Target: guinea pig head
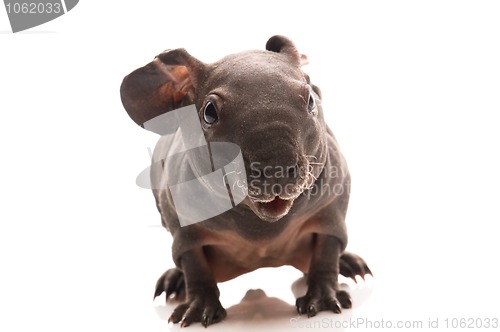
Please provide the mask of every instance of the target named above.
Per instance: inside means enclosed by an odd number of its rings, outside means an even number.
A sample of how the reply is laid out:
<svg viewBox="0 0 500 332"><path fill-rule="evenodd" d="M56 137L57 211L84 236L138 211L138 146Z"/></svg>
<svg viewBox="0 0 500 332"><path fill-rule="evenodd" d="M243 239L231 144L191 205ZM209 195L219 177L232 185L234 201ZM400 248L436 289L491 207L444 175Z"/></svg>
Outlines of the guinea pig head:
<svg viewBox="0 0 500 332"><path fill-rule="evenodd" d="M262 220L273 222L287 215L296 199L313 185L322 170L327 157L326 130L321 103L321 92L301 69L304 59L290 40L282 36L274 36L266 43L266 50L248 51L227 56L212 64L202 63L182 49L171 50L160 54L151 63L131 73L124 79L121 89L122 102L132 119L140 125L157 116L183 106L195 104L206 142L231 142L240 146L247 176L248 196L241 204L245 204Z"/></svg>

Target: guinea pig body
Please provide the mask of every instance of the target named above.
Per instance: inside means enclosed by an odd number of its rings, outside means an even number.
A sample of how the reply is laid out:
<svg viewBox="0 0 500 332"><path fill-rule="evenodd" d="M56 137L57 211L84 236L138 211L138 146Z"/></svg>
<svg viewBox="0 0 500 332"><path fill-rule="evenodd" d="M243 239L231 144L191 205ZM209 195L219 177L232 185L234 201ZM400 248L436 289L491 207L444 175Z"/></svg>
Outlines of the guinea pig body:
<svg viewBox="0 0 500 332"><path fill-rule="evenodd" d="M181 49L164 52L147 65L133 72L125 78L121 88L122 100L126 110L135 122L146 128L149 121L184 106L194 105L193 119L204 142L195 152L168 156L178 142L167 135L160 138L154 152L151 173L153 191L163 224L173 235L173 257L176 267L165 272L157 283L155 297L163 292L186 300L173 311L170 321L186 326L198 321L206 326L221 320L227 315L219 300L218 283L262 267L293 266L308 275L308 292L296 302L298 312L312 316L323 309L337 312L352 305L349 295L338 287L338 273L352 278L371 273L365 262L354 254L344 252L347 242L345 219L349 200L350 178L347 166L333 134L324 122L320 91L301 69L302 58L291 41L281 36L274 36L268 41L265 51L251 51L230 55L215 63L205 64ZM172 180L182 178L185 183L201 174L216 174L214 157L217 145L225 141L240 149L238 163L228 157L228 164L235 166L229 171L226 167L221 173L226 180L236 173L233 182L223 180L221 186L227 185L233 206L206 219L184 225L179 215L180 205ZM187 197L185 213L189 214L189 204L200 213L213 209L212 203L219 199L217 192L203 200L197 200L195 189L191 195L179 190ZM234 186L237 182L244 193L236 202ZM212 168L203 173L200 159ZM187 113L177 112L177 118Z"/></svg>

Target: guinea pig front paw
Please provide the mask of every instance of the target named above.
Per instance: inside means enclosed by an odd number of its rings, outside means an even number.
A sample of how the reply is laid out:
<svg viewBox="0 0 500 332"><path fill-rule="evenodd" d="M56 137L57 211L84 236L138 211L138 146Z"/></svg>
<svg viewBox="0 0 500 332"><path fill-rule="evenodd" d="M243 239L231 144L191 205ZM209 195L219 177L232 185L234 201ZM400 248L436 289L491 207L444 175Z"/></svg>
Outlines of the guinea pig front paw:
<svg viewBox="0 0 500 332"><path fill-rule="evenodd" d="M175 308L168 321L176 324L180 322L180 327L186 327L195 322L200 322L205 328L212 324L222 321L227 315L226 311L222 306L216 294L212 295L207 292L202 294L196 295L190 299L187 300L187 302L180 305Z"/></svg>
<svg viewBox="0 0 500 332"><path fill-rule="evenodd" d="M321 311L331 311L335 313L341 313L341 308L351 308L352 304L351 297L346 291L338 290L338 287L333 287L337 285L315 283L311 283L306 294L296 300L296 306L299 314L306 314L307 312L308 317L312 317Z"/></svg>

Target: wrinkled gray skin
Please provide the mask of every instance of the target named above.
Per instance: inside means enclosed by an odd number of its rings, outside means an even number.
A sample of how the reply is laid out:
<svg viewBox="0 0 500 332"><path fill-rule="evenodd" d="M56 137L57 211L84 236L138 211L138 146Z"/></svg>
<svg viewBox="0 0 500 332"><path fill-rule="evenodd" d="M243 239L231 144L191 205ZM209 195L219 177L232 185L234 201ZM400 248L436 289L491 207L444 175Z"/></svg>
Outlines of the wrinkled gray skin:
<svg viewBox="0 0 500 332"><path fill-rule="evenodd" d="M301 69L301 57L291 41L281 36L274 36L268 41L265 51L249 51L230 55L213 64L204 64L181 49L165 51L148 64L125 77L121 89L122 101L131 118L140 125L162 113L195 103L207 142L233 142L241 148L246 168L249 195L244 201L231 210L208 220L181 228L169 190L165 187L153 191L163 224L173 235L173 257L176 267L165 272L157 283L155 297L165 291L168 299L171 295L186 300L174 310L169 320L185 326L197 321L207 326L221 320L227 315L219 300L217 284L262 267L292 266L307 274L308 292L296 302L298 312L312 316L323 310L338 312L352 306L349 294L338 287L338 273L353 278L371 273L365 262L357 255L344 252L347 242L345 219L349 199L350 179L346 163L331 131L325 124L319 90ZM151 177L154 182L165 183L164 163L152 163ZM208 101L216 108L217 121L212 124L207 123L203 117ZM169 140L162 137L154 151L158 161L168 149ZM182 171L184 167L182 161L177 166ZM271 185L281 190L270 190Z"/></svg>

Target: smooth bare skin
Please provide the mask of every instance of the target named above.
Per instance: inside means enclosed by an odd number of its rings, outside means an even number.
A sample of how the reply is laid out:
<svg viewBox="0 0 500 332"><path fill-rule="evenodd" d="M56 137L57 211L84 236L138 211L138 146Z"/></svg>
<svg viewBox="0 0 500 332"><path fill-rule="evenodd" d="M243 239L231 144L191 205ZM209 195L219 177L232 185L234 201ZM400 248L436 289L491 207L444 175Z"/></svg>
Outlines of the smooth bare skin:
<svg viewBox="0 0 500 332"><path fill-rule="evenodd" d="M221 321L227 315L220 303L217 284L262 267L292 266L307 274L308 292L296 302L298 312L312 317L321 310L339 311L352 306L348 292L339 290L338 273L354 279L356 275L364 276L371 273L365 262L355 254L344 252L347 242L345 219L349 199L350 177L346 164L333 134L324 122L320 91L300 68L305 58L300 56L292 42L283 36L274 36L267 43L265 51L249 51L231 55L211 64L205 64L190 55L183 49L165 51L148 64L125 77L121 87L122 102L129 115L139 125L163 113L195 103L207 142L233 142L241 148L245 165L249 195L244 201L231 210L210 219L181 228L168 187L153 190L162 223L173 235L173 257L176 267L165 272L156 285L155 297L163 293L185 301L176 308L170 317L170 321L186 326L199 321L205 326ZM152 163L151 180L165 183L164 163ZM169 140L162 136L155 149L155 156L161 156L168 148ZM179 158L176 167L182 170L185 165Z"/></svg>

